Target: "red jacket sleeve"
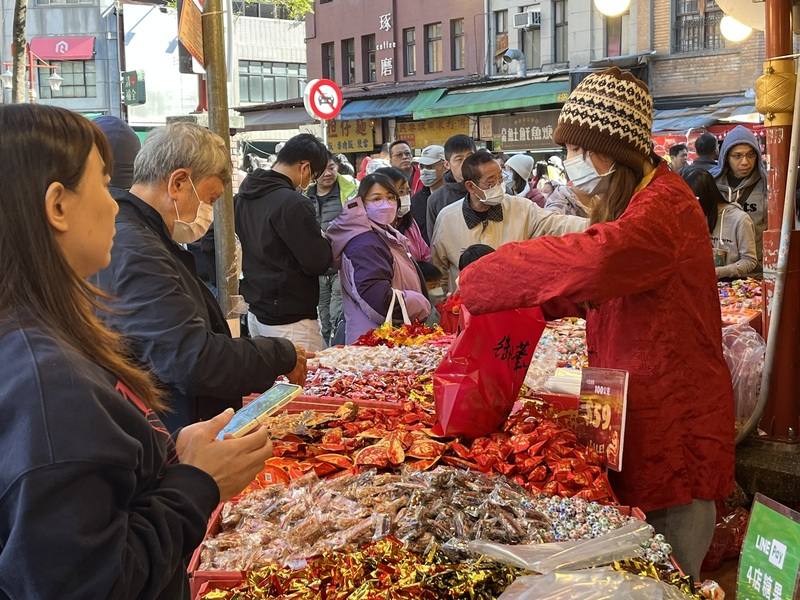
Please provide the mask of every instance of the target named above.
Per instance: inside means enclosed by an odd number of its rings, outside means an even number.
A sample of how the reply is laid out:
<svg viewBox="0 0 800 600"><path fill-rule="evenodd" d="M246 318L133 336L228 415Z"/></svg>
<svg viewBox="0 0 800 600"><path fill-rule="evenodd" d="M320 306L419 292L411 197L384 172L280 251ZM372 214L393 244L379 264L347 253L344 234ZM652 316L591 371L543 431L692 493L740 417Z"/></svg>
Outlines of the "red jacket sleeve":
<svg viewBox="0 0 800 600"><path fill-rule="evenodd" d="M556 300L577 305L599 305L613 298L640 293L661 285L677 267L677 239L680 234L674 216L667 214L668 204L645 193L633 200L625 214L617 221L594 225L584 232L560 237L544 237L524 242L506 244L462 272L459 281L463 303L475 314L522 307L537 306Z"/></svg>

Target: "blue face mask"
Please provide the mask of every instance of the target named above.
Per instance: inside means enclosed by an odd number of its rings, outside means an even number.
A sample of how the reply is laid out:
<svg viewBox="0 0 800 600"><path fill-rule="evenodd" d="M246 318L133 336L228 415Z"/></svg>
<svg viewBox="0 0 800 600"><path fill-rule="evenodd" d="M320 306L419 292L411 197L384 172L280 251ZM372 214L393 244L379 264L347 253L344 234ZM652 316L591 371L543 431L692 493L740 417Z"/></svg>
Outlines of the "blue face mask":
<svg viewBox="0 0 800 600"><path fill-rule="evenodd" d="M572 158L564 162L564 167L571 182L574 187L590 195L601 194L607 191L609 182L608 176L615 172L614 165L604 174L599 174L595 168L587 153Z"/></svg>

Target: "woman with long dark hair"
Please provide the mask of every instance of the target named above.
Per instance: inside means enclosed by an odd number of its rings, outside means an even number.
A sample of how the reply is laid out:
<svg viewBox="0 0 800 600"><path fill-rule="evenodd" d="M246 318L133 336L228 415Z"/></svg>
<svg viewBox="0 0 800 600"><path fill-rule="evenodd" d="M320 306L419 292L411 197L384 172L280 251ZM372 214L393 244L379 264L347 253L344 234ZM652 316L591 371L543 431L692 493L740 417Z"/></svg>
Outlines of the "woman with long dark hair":
<svg viewBox="0 0 800 600"><path fill-rule="evenodd" d="M183 429L173 444L154 411L165 408L151 377L131 361L124 340L103 326L95 314L105 298L86 279L109 264L117 207L108 190L111 156L107 140L95 124L68 110L38 105L0 106L0 256L4 279L0 291L0 410L3 416L0 444L3 467L0 479L0 598L187 598L186 561L201 541L208 517L219 500L232 497L249 482L272 451L267 431L235 440L215 441L216 434L230 419L233 411Z"/></svg>
<svg viewBox="0 0 800 600"><path fill-rule="evenodd" d="M376 173L366 176L361 182L357 197L347 202L341 214L328 228L327 235L332 244L335 262L339 265L340 280L342 289L346 344L352 343L369 330L380 326L388 315L391 320L401 315L401 302L407 309L407 315L411 320L424 322L431 314L431 306L423 288L424 283L408 250L405 237L393 227L400 204L400 195L393 181L385 175ZM395 312L388 314L394 304Z"/></svg>
<svg viewBox="0 0 800 600"><path fill-rule="evenodd" d="M615 68L590 75L577 86L562 109L553 139L567 148L565 166L573 186L596 198L590 227L584 233L506 244L460 274L460 292L465 306L474 313L538 305L552 316L585 315L590 366L626 370L629 376L623 471L611 474L611 484L623 503L641 507L656 530L666 535L683 570L696 577L711 540L715 522L715 500L724 498L732 490L734 459L733 395L729 371L722 354L720 308L706 222L694 195L684 181L651 152L652 100L645 83Z"/></svg>
<svg viewBox="0 0 800 600"><path fill-rule="evenodd" d="M745 277L756 270L758 266L755 227L751 218L738 204L726 201L709 172L703 169L688 167L682 171L683 177L695 194L706 217L709 229L717 276L720 279Z"/></svg>

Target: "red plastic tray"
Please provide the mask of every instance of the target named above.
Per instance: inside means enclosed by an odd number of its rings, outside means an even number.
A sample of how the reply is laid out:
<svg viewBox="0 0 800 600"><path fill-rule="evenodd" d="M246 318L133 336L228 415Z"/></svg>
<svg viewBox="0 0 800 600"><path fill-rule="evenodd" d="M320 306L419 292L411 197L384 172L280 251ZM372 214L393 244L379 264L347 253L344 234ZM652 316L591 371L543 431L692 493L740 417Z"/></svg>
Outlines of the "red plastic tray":
<svg viewBox="0 0 800 600"><path fill-rule="evenodd" d="M242 582L245 573L238 571L199 571L203 543L194 552L190 561L187 569L190 579L190 593L193 598L197 597L201 587L205 582L230 581ZM221 516L223 504L220 504L211 515L204 539L204 541L216 535L221 530Z"/></svg>
<svg viewBox="0 0 800 600"><path fill-rule="evenodd" d="M244 580L243 576L240 576L234 579L214 579L206 581L199 587L195 595L193 595L194 600L199 600L207 593L215 589L229 590L234 588L241 584Z"/></svg>

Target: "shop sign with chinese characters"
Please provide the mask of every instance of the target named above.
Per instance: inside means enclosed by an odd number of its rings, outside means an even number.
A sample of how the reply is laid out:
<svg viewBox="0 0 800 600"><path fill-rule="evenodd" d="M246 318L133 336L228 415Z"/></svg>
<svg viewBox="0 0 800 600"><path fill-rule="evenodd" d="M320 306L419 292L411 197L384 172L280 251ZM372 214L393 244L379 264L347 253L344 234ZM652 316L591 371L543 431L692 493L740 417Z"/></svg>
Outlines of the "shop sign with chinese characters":
<svg viewBox="0 0 800 600"><path fill-rule="evenodd" d="M413 148L420 149L430 145L443 145L449 137L459 134L471 135L471 127L470 118L466 116L457 116L459 117L431 119L419 122L397 122L395 137L409 142Z"/></svg>
<svg viewBox="0 0 800 600"><path fill-rule="evenodd" d="M372 152L374 148L374 130L376 126L380 127L380 120L333 120L328 122L328 145L331 151L339 153L361 153Z"/></svg>
<svg viewBox="0 0 800 600"><path fill-rule="evenodd" d="M379 40L376 46L376 52L381 54L378 58L379 71L378 78L394 80L395 71L394 58L394 51L397 47L397 43L394 39L393 24L393 14L392 12L378 15L378 30L379 34L389 34L391 37L385 40ZM388 50L388 55L381 55Z"/></svg>
<svg viewBox="0 0 800 600"><path fill-rule="evenodd" d="M750 600L791 600L797 597L798 570L800 569L800 514L760 494L756 494L740 559L736 594L738 598Z"/></svg>
<svg viewBox="0 0 800 600"><path fill-rule="evenodd" d="M536 150L554 149L556 146L552 138L557 122L561 110L546 110L508 115L498 115L487 117L481 117L480 122L481 139L485 141L491 140L495 151Z"/></svg>

